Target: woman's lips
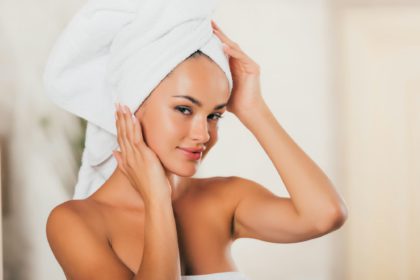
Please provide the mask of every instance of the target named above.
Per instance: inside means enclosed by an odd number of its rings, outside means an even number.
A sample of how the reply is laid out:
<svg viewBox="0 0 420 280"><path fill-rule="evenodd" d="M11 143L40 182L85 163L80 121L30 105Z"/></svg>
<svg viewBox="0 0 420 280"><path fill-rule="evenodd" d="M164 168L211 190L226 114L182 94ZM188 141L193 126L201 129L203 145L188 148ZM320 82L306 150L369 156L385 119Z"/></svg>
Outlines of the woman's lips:
<svg viewBox="0 0 420 280"><path fill-rule="evenodd" d="M202 155L201 151L199 154L198 152L196 153L190 152L185 150L181 148L177 148L189 159L195 160L199 160L201 157Z"/></svg>

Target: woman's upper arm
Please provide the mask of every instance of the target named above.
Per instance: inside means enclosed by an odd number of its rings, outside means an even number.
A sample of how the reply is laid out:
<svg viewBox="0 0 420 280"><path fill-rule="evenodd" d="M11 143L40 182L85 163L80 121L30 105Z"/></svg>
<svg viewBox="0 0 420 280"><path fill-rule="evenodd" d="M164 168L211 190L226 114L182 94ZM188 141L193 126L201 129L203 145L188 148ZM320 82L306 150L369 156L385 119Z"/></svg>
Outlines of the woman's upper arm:
<svg viewBox="0 0 420 280"><path fill-rule="evenodd" d="M299 242L317 237L326 234L319 231L315 225L314 221L310 221L298 215L291 199L277 196L267 189L254 181L235 176L233 182L237 199L237 203L233 215L233 227L234 231L233 236L234 239L245 238L252 238L275 243L288 243Z"/></svg>
<svg viewBox="0 0 420 280"><path fill-rule="evenodd" d="M87 279L91 280L96 279L132 279L133 274L118 258L108 244L106 238L102 237L94 231L83 218L72 206L67 203L63 203L52 210L48 218L46 228L48 242L57 260L61 266L68 279Z"/></svg>

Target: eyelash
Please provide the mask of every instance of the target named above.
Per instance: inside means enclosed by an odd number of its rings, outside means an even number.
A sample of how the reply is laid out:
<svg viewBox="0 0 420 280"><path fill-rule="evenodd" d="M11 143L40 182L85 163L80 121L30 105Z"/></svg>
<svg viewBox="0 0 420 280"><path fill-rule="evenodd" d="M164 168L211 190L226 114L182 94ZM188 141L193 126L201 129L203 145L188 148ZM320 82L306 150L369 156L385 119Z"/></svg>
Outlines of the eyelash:
<svg viewBox="0 0 420 280"><path fill-rule="evenodd" d="M180 112L184 115L187 115L183 113L184 111L182 110L186 110L190 111L191 114L191 110L187 107L181 106L176 106L175 109ZM218 118L214 119L211 120L217 121L217 120L222 118L224 117L220 114L211 114L214 115Z"/></svg>

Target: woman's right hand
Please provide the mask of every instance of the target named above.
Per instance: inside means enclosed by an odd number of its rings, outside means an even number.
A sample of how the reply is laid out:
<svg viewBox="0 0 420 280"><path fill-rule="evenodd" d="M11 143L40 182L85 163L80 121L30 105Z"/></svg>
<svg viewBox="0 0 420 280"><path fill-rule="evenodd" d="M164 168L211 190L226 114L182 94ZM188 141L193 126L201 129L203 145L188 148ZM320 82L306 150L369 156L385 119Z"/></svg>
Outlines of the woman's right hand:
<svg viewBox="0 0 420 280"><path fill-rule="evenodd" d="M143 138L142 129L139 120L132 114L127 106L116 104L116 115L117 136L119 145L121 151L113 151L113 154L117 161L120 169L126 176L134 188L139 191L143 198L147 200L157 196L168 195L171 197L172 188L165 174L164 168L156 154L148 147Z"/></svg>

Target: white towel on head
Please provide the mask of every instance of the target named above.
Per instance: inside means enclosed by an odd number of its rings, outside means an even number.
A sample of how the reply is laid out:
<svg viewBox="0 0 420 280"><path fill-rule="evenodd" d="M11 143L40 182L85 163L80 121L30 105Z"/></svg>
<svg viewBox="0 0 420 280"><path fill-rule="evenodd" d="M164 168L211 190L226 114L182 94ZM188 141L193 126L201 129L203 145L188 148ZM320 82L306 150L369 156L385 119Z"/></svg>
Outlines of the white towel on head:
<svg viewBox="0 0 420 280"><path fill-rule="evenodd" d="M136 111L142 102L168 73L196 50L200 50L212 59L225 73L231 90L233 85L228 60L223 51L221 41L213 34L210 20L215 8L215 0L89 0L73 18L55 43L47 62L44 75L44 81L47 95L59 106L88 121L82 163L76 188L74 198L85 198L94 192L111 174L117 165L111 151L118 147L114 114L115 110L114 103L119 102L129 107L132 112Z"/></svg>

